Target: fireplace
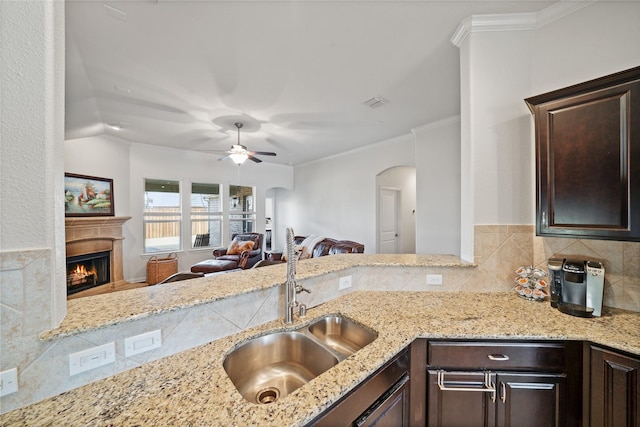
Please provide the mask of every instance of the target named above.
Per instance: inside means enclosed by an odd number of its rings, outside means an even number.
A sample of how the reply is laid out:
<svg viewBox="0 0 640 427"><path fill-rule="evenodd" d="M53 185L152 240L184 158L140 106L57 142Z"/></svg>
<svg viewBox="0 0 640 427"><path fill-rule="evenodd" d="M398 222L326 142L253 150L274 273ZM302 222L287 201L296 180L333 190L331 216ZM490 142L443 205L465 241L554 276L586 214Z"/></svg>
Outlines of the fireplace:
<svg viewBox="0 0 640 427"><path fill-rule="evenodd" d="M131 217L85 217L71 218L67 217L65 232L67 264L67 296L78 293L78 296L87 296L82 291L98 287L110 290L116 290L126 284L123 273L123 261L122 244L123 238L122 225Z"/></svg>
<svg viewBox="0 0 640 427"><path fill-rule="evenodd" d="M110 282L110 251L96 253L77 256L67 258L66 262L67 280L67 295L69 295L98 286L106 284Z"/></svg>

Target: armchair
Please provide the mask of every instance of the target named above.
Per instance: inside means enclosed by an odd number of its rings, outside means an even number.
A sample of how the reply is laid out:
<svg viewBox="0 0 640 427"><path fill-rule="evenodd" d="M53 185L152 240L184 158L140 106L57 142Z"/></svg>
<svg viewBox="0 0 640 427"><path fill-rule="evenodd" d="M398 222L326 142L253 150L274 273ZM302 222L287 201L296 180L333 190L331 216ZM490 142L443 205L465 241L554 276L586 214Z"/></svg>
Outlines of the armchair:
<svg viewBox="0 0 640 427"><path fill-rule="evenodd" d="M245 269L253 267L253 265L262 260L263 256L262 252L263 234L259 233L238 233L232 235L232 242L228 248L218 248L213 250L213 255L216 260L233 261L237 263L238 267ZM253 244L246 244L251 241Z"/></svg>

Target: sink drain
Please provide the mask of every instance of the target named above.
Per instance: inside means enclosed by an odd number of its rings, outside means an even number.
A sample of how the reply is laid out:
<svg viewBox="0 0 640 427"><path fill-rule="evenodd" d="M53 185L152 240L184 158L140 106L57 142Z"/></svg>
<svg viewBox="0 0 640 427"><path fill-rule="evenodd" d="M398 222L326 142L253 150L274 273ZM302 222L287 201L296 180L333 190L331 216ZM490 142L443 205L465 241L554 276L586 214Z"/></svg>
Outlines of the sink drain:
<svg viewBox="0 0 640 427"><path fill-rule="evenodd" d="M274 387L269 387L259 391L256 396L257 402L261 404L267 404L275 402L279 397L280 393L278 389Z"/></svg>

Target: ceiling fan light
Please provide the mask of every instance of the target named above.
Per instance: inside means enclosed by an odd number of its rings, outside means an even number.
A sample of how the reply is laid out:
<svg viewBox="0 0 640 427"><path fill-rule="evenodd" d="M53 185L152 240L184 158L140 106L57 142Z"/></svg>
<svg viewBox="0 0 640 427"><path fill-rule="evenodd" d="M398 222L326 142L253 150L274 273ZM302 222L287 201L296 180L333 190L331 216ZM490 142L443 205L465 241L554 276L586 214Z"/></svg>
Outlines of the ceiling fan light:
<svg viewBox="0 0 640 427"><path fill-rule="evenodd" d="M248 156L246 153L233 153L228 156L232 159L232 161L238 165L242 164L247 160Z"/></svg>

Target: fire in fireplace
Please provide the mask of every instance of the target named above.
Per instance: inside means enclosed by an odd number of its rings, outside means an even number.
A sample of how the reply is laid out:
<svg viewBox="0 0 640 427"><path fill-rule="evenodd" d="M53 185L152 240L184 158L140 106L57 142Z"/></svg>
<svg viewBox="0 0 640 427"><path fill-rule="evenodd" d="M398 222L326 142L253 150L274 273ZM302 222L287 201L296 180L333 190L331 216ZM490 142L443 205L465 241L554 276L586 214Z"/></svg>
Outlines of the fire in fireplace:
<svg viewBox="0 0 640 427"><path fill-rule="evenodd" d="M70 257L67 257L67 296L87 289L106 284L110 282L110 251L101 252Z"/></svg>

